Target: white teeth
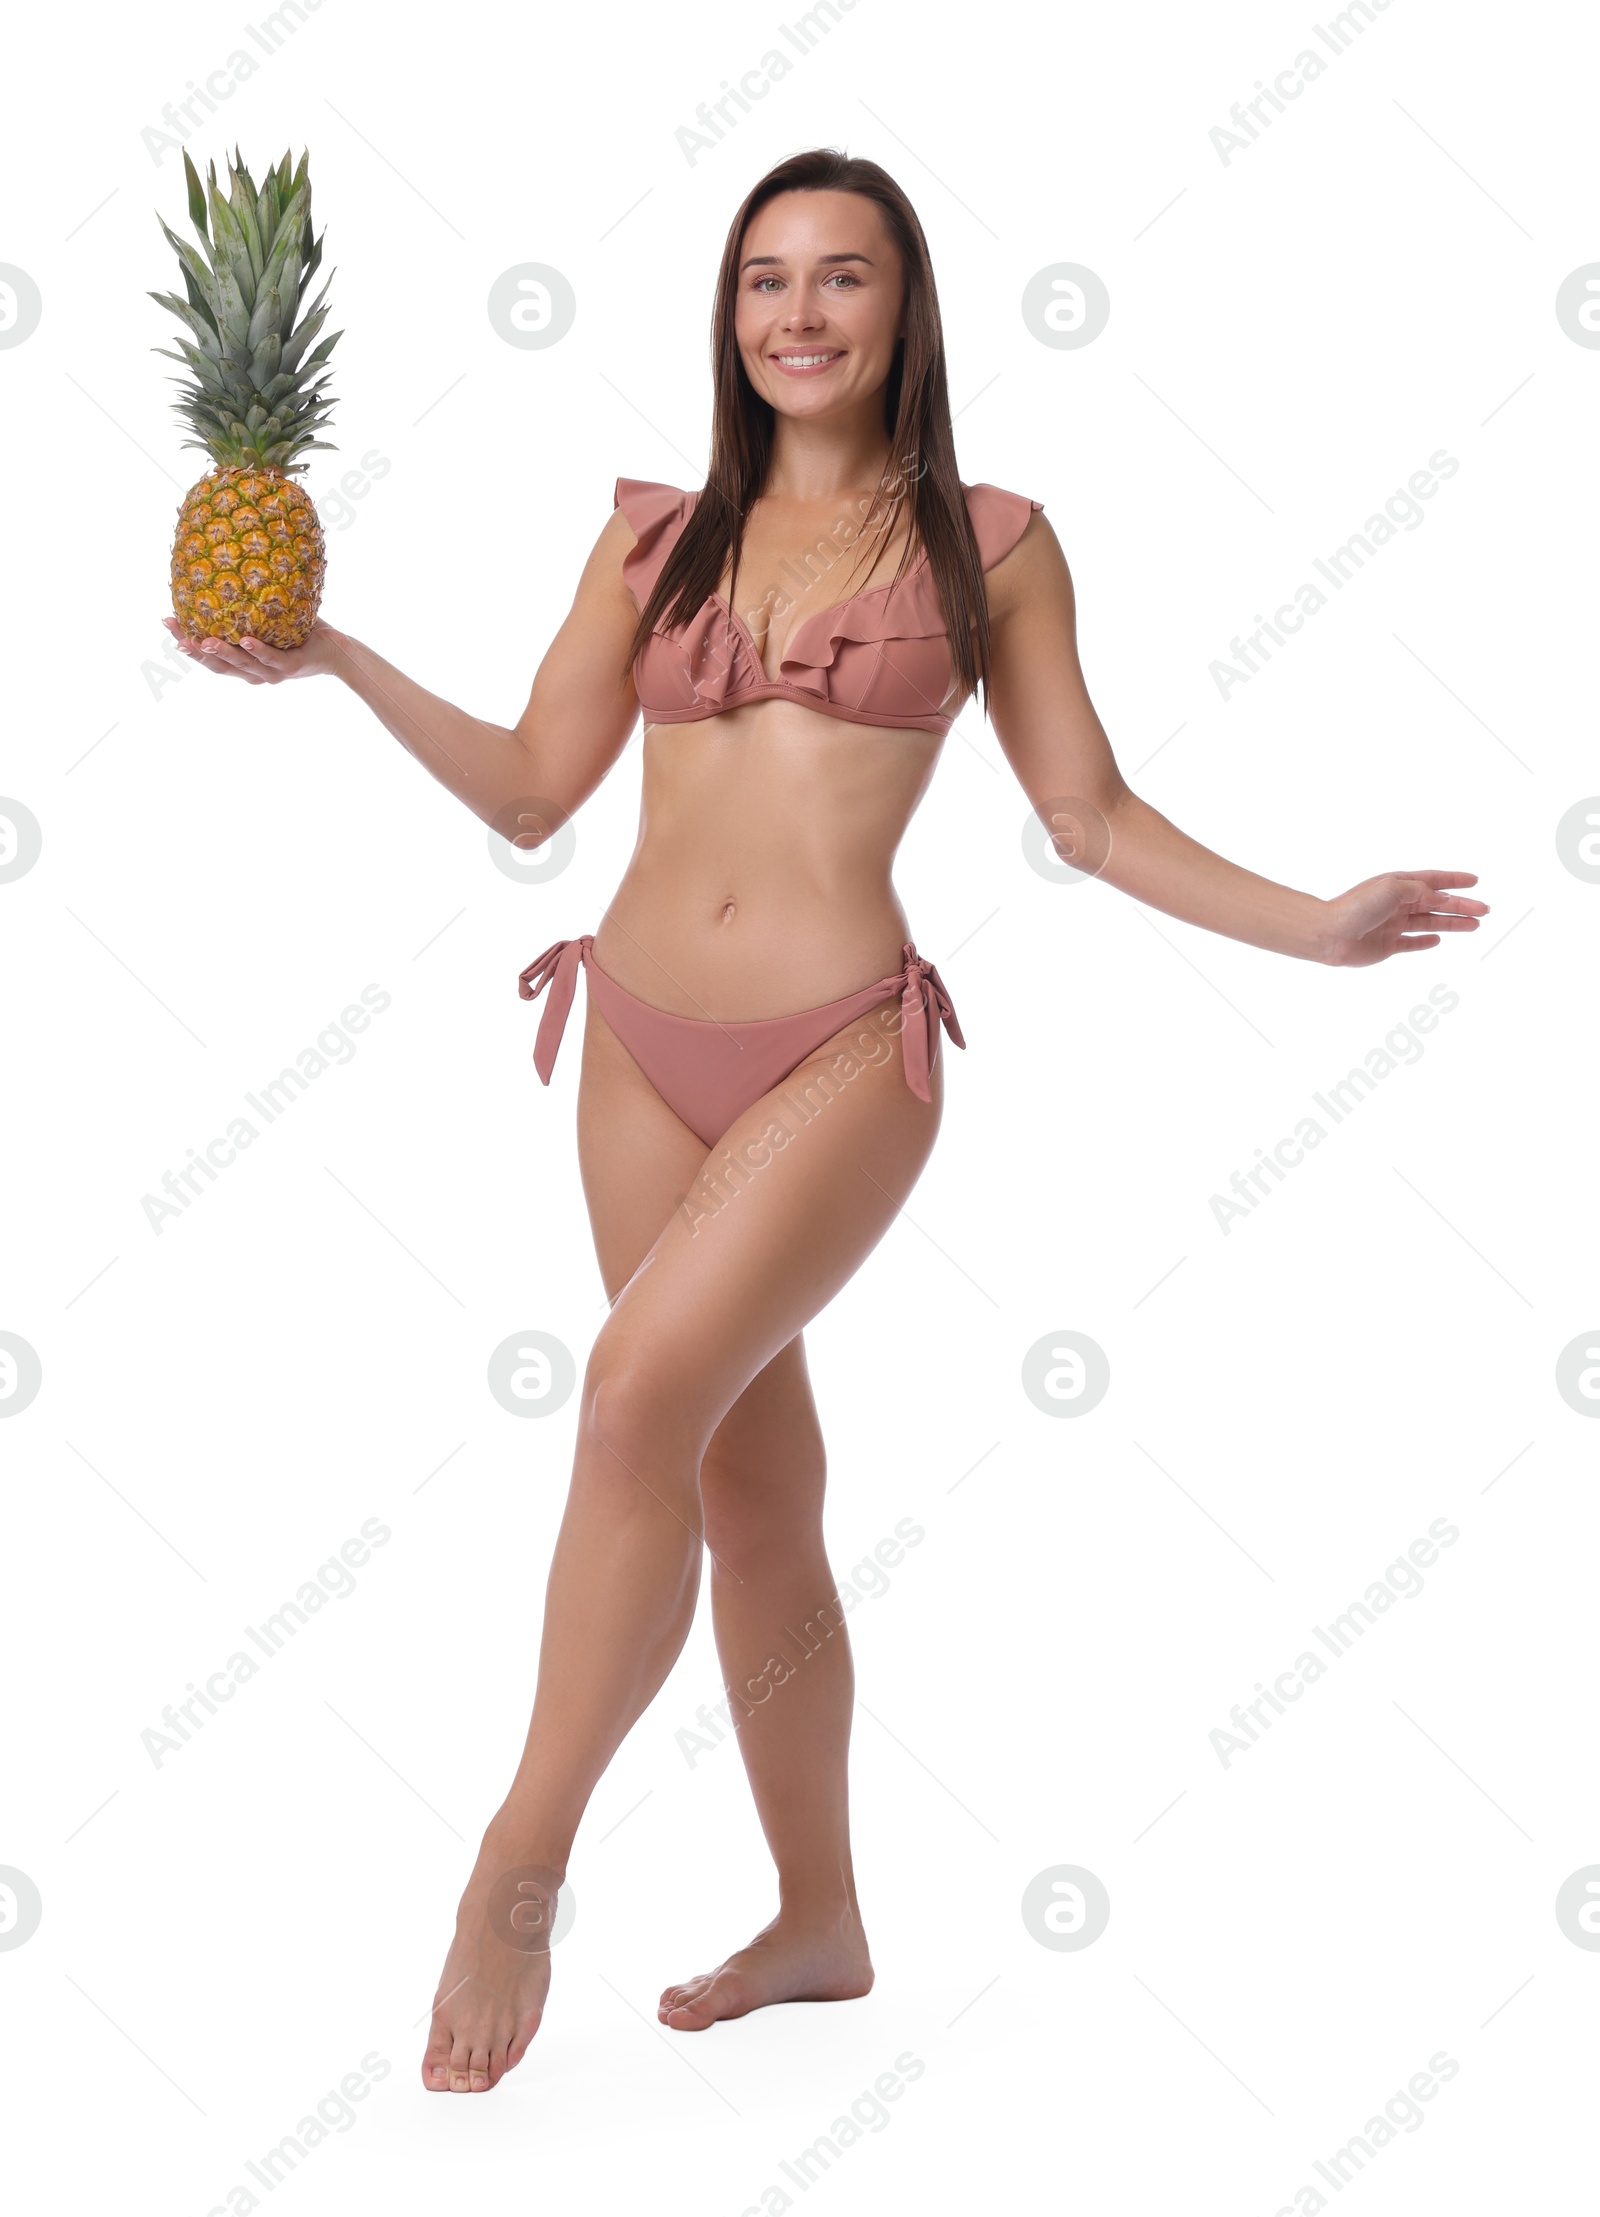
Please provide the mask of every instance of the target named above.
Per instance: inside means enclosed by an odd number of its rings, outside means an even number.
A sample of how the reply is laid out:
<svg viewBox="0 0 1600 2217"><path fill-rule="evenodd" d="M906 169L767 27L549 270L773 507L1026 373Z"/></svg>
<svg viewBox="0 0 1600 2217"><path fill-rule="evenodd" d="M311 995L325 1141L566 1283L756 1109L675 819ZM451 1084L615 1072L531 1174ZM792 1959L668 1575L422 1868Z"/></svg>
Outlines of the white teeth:
<svg viewBox="0 0 1600 2217"><path fill-rule="evenodd" d="M776 358L783 366L794 367L805 367L814 366L837 357L837 349L827 353L799 355L780 355Z"/></svg>

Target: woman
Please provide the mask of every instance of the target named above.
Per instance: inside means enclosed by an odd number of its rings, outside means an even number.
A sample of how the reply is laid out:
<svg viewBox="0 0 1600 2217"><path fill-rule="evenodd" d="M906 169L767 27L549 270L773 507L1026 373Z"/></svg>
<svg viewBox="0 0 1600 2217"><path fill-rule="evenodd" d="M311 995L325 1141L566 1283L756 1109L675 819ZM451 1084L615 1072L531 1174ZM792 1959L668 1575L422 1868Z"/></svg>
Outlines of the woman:
<svg viewBox="0 0 1600 2217"><path fill-rule="evenodd" d="M572 1840L594 1783L678 1656L695 1608L702 1548L709 1553L716 1639L752 1790L778 1872L780 1910L748 1948L661 1997L659 2020L687 2032L774 2002L858 1997L873 1980L852 1874L845 1785L853 1670L822 1537L824 1451L800 1334L884 1235L928 1159L942 1114L940 1026L961 1042L949 994L913 945L890 868L955 712L981 682L1002 749L1061 852L1151 907L1263 948L1331 964L1367 964L1475 928L1485 904L1446 893L1476 879L1443 871L1384 875L1328 902L1257 877L1195 843L1125 786L1078 669L1069 568L1038 500L957 481L937 302L923 231L900 188L875 164L822 149L786 160L755 187L729 231L714 310L715 426L707 489L699 495L625 479L514 731L479 722L323 622L299 651L179 641L198 661L257 685L322 672L343 680L442 783L508 836L545 837L597 788L645 712L642 830L625 877L593 936L558 942L522 975L525 995L548 990L536 1058L546 1081L580 967L589 981L578 1100L579 1161L610 1310L586 1367L571 1488L550 1571L536 1699L524 1754L462 1898L422 2068L428 2090L483 2091L520 2060L539 2024L549 1978L548 1932ZM826 1627L806 1667L773 1691L783 1626Z"/></svg>

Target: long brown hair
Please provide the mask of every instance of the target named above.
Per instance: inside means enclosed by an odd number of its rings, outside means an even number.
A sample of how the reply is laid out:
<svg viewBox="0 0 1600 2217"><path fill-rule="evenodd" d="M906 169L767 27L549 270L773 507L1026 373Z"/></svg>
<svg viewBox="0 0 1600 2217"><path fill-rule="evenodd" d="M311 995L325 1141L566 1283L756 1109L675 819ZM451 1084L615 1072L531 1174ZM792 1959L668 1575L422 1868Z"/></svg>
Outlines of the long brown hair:
<svg viewBox="0 0 1600 2217"><path fill-rule="evenodd" d="M980 553L957 475L941 321L927 241L911 203L899 185L875 162L825 147L793 155L769 171L753 188L733 219L722 256L712 316L714 399L712 443L706 486L667 558L630 641L625 669L629 671L654 628L673 629L691 619L715 592L725 566L736 577L746 515L764 486L773 447L775 412L748 381L734 332L739 262L748 225L765 203L790 190L854 192L877 203L901 257L905 288L903 339L898 340L884 395L891 456L879 488L884 500L882 538L888 544L905 502L910 504L910 529L893 582L898 582L920 547L927 557L948 634L953 672L964 696L989 680L989 622Z"/></svg>

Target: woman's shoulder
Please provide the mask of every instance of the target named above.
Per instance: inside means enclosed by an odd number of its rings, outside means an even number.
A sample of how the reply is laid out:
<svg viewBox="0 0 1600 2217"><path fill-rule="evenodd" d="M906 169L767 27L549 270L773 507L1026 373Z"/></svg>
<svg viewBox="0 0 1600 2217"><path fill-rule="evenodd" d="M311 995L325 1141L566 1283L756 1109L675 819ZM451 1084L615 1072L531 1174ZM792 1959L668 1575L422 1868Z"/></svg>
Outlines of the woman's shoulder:
<svg viewBox="0 0 1600 2217"><path fill-rule="evenodd" d="M638 537L646 531L659 528L662 523L687 509L696 497L693 493L663 482L636 480L619 476L615 484L613 509L620 509Z"/></svg>
<svg viewBox="0 0 1600 2217"><path fill-rule="evenodd" d="M979 548L982 567L986 571L998 564L1020 540L1034 512L1043 512L1043 500L1009 491L986 481L962 487Z"/></svg>
<svg viewBox="0 0 1600 2217"><path fill-rule="evenodd" d="M634 534L634 545L623 558L623 577L641 607L648 597L696 495L666 483L618 477L614 490L614 511L620 511Z"/></svg>

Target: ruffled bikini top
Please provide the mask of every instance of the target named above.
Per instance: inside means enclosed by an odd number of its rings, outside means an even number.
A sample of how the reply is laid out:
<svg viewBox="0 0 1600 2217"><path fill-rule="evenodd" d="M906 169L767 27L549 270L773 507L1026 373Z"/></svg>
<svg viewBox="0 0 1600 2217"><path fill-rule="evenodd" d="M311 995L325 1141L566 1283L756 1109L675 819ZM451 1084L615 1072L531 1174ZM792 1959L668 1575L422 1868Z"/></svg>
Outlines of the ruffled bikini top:
<svg viewBox="0 0 1600 2217"><path fill-rule="evenodd" d="M766 699L787 698L844 721L944 735L955 718L941 709L953 682L952 658L932 571L924 551L899 579L815 611L799 623L780 662L781 682L768 680L758 647L747 626L720 595L710 595L693 619L672 632L657 627L636 659L633 678L647 724L700 721L722 711ZM614 500L636 535L636 544L622 562L623 576L641 611L699 495L660 483L618 478ZM985 571L1009 552L1042 502L982 482L963 489Z"/></svg>

